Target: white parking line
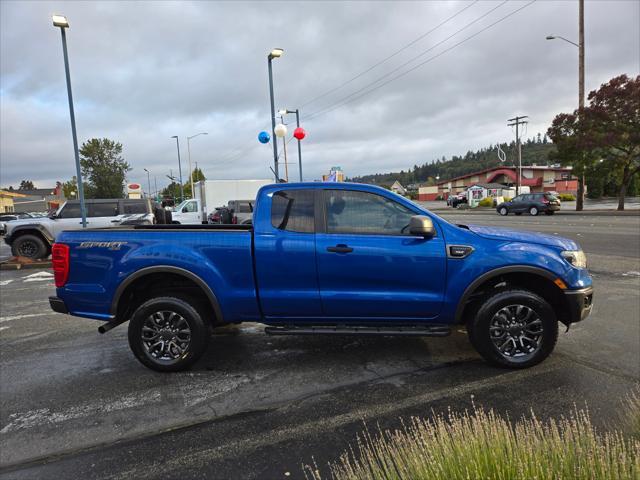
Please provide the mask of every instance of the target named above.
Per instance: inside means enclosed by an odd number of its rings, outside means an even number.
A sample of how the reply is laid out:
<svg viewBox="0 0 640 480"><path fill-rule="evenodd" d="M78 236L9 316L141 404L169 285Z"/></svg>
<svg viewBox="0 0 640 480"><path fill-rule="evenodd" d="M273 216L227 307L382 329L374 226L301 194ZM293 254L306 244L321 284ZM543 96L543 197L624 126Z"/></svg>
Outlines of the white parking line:
<svg viewBox="0 0 640 480"><path fill-rule="evenodd" d="M159 390L149 390L138 393L126 395L120 398L112 399L101 399L101 400L72 406L64 410L58 411L53 411L49 408L45 408L9 414L9 422L0 430L0 434L37 427L49 424L55 424L71 420L95 415L124 410L154 403L159 403L161 400L161 395Z"/></svg>
<svg viewBox="0 0 640 480"><path fill-rule="evenodd" d="M0 323L1 323L18 320L25 318L29 318L48 315L54 314L55 316L55 312L47 312L45 313L40 313L28 314L18 315L12 316L0 317Z"/></svg>

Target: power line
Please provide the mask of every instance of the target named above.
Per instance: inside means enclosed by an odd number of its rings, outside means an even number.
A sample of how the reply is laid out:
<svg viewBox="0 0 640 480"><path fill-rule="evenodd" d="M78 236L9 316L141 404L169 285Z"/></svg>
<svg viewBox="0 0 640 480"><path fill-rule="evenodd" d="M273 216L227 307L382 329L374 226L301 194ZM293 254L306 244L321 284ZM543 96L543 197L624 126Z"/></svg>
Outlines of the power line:
<svg viewBox="0 0 640 480"><path fill-rule="evenodd" d="M396 51L355 76L339 85L311 99L300 106L302 108L340 89L356 80L364 75L397 55L435 31L464 12L475 4L479 2L479 0L474 0L474 1L454 14L447 18L431 29L413 40ZM231 156L235 160L236 157L235 150L223 155L223 158Z"/></svg>
<svg viewBox="0 0 640 480"><path fill-rule="evenodd" d="M350 103L369 94L390 83L395 81L432 61L477 36L529 6L538 0L531 0L530 2L490 24L473 34L433 56L388 80L355 97L346 100L337 102L321 110L319 110L305 117L305 120L310 120L318 117ZM368 87L376 83L376 81L353 93L358 93ZM348 96L352 97L354 94Z"/></svg>
<svg viewBox="0 0 640 480"><path fill-rule="evenodd" d="M474 24L481 20L508 2L510 0L504 0L504 1L477 18L467 24L449 36L413 57L407 61L373 81L330 105L310 114L307 119L311 118L326 109L330 109L332 106L342 102L354 96L388 77L436 48Z"/></svg>
<svg viewBox="0 0 640 480"><path fill-rule="evenodd" d="M471 3L456 13L452 15L431 29L413 40L396 51L343 83L311 99L300 106L302 108L341 89L389 60L421 40L464 12L480 0L476 0Z"/></svg>

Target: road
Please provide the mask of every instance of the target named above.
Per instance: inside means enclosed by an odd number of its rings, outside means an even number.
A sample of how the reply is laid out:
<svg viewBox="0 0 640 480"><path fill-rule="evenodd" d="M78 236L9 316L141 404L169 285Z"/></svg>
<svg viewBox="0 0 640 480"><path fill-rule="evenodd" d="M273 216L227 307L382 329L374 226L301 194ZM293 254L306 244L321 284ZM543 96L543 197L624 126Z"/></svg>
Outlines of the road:
<svg viewBox="0 0 640 480"><path fill-rule="evenodd" d="M623 397L640 379L640 216L607 216L499 217L496 213L445 214L454 223L492 224L560 235L578 240L587 253L596 288L594 312L588 320L561 335L555 353L541 365L521 372L490 368L472 351L462 327L446 338L268 337L256 323L223 330L216 334L206 355L190 372L163 375L143 368L128 350L125 325L99 336L96 322L49 312L46 297L54 292L51 275L35 270L1 272L0 333L0 478L110 478L303 478L302 464L316 462L321 469L355 442L364 425L398 428L400 418L468 408L473 404L495 409L515 419L533 409L540 418L556 417L576 407L588 405L595 422L602 427L614 426Z"/></svg>

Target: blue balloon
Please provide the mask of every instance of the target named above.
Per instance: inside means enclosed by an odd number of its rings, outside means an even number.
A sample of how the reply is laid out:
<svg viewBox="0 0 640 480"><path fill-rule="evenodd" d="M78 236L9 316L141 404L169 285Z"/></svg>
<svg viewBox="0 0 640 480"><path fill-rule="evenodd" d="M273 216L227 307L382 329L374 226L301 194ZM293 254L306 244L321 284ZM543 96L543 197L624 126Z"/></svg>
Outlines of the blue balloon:
<svg viewBox="0 0 640 480"><path fill-rule="evenodd" d="M261 131L258 136L258 139L260 143L265 144L269 142L270 140L270 136L268 132L266 131Z"/></svg>

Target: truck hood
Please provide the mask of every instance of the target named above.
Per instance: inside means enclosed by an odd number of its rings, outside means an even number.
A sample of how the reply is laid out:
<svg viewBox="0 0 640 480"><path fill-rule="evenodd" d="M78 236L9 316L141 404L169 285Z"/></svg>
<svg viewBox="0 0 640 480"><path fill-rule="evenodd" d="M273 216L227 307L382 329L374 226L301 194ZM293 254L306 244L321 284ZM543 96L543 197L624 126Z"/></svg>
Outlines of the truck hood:
<svg viewBox="0 0 640 480"><path fill-rule="evenodd" d="M528 243L532 243L556 247L565 250L580 250L579 245L573 240L557 236L531 232L514 230L505 228L474 225L468 225L469 230L482 237L495 240Z"/></svg>

